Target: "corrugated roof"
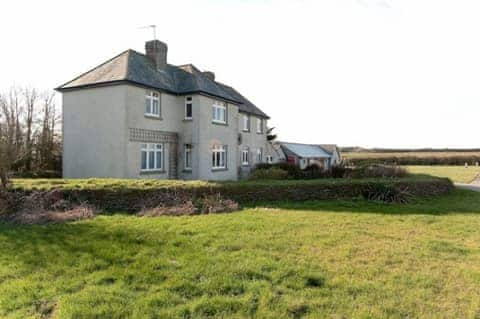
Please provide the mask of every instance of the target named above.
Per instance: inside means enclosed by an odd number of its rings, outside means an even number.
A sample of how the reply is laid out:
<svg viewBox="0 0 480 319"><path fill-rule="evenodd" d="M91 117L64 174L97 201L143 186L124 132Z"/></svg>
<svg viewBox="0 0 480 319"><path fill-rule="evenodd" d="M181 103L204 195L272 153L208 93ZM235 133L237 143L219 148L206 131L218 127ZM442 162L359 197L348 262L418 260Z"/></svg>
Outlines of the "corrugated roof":
<svg viewBox="0 0 480 319"><path fill-rule="evenodd" d="M202 93L227 100L238 105L240 111L268 118L267 115L232 87L223 84L210 79L193 65L176 66L168 64L165 70L157 70L147 56L133 50L127 50L89 71L57 88L57 90L62 91L118 82L125 81L165 91L170 93L184 95L182 94Z"/></svg>
<svg viewBox="0 0 480 319"><path fill-rule="evenodd" d="M299 157L304 158L328 158L332 155L328 153L323 149L317 145L316 145L293 143L280 142L280 145L285 148Z"/></svg>

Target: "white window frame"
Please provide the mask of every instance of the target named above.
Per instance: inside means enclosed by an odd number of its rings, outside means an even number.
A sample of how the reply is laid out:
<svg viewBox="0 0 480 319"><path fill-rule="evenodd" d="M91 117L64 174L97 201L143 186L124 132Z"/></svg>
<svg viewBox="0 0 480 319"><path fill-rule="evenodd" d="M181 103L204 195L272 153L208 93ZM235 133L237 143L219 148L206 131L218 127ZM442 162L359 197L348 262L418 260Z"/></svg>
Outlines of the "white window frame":
<svg viewBox="0 0 480 319"><path fill-rule="evenodd" d="M142 143L141 147L140 168L142 172L155 171L164 171L164 145L155 143ZM143 166L143 162L142 157L144 152L146 157L145 160L145 169ZM151 164L151 153L153 153L153 166L149 164ZM160 165L158 165L158 158L160 155Z"/></svg>
<svg viewBox="0 0 480 319"><path fill-rule="evenodd" d="M258 163L262 163L263 159L263 150L264 149L261 148L257 149L257 161Z"/></svg>
<svg viewBox="0 0 480 319"><path fill-rule="evenodd" d="M273 162L273 156L271 155L267 155L265 156L266 160L266 163L272 164Z"/></svg>
<svg viewBox="0 0 480 319"><path fill-rule="evenodd" d="M245 132L249 132L250 130L250 118L248 114L243 114L242 123L242 130Z"/></svg>
<svg viewBox="0 0 480 319"><path fill-rule="evenodd" d="M227 124L227 107L226 103L217 101L216 100L212 106L212 122L222 124ZM223 115L223 120L221 117L222 113Z"/></svg>
<svg viewBox="0 0 480 319"><path fill-rule="evenodd" d="M250 153L248 148L244 148L242 151L241 156L241 160L242 166L249 166L249 153Z"/></svg>
<svg viewBox="0 0 480 319"><path fill-rule="evenodd" d="M263 120L261 118L257 118L257 125L256 132L260 134L264 133L263 132Z"/></svg>
<svg viewBox="0 0 480 319"><path fill-rule="evenodd" d="M185 144L184 149L184 169L187 170L192 170L192 145L190 144ZM190 162L189 164L187 160L189 156Z"/></svg>
<svg viewBox="0 0 480 319"><path fill-rule="evenodd" d="M160 118L161 116L160 93L153 91L148 91L145 97L145 116L155 117ZM155 111L155 107L157 108ZM156 101L156 106L155 104Z"/></svg>
<svg viewBox="0 0 480 319"><path fill-rule="evenodd" d="M215 145L212 149L212 169L226 169L227 167L227 146L225 145Z"/></svg>
<svg viewBox="0 0 480 319"><path fill-rule="evenodd" d="M186 96L185 99L185 115L184 119L187 120L192 120L193 116L193 100L192 96ZM190 116L186 115L188 114L187 109L188 105L190 105L191 110L191 114Z"/></svg>

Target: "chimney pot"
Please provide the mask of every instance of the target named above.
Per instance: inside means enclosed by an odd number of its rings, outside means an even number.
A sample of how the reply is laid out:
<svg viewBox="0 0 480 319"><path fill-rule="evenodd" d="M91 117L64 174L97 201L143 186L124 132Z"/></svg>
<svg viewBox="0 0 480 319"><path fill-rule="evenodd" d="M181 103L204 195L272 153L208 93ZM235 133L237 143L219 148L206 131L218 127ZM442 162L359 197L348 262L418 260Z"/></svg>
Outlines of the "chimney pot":
<svg viewBox="0 0 480 319"><path fill-rule="evenodd" d="M154 40L146 42L145 47L146 55L152 62L155 66L157 70L161 70L166 68L167 62L167 54L168 48L167 44L164 43L158 40Z"/></svg>

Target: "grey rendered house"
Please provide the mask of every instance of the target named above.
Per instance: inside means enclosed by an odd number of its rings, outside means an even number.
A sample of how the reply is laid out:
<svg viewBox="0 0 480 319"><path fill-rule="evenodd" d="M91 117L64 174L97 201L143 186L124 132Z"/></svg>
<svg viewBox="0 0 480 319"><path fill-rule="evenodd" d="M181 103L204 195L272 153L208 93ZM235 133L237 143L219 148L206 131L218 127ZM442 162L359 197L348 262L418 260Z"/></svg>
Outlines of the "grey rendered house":
<svg viewBox="0 0 480 319"><path fill-rule="evenodd" d="M253 166L272 157L268 154L266 132L268 116L233 88L216 81L214 73L201 71L191 64L176 66L167 63L167 45L155 39L146 43L146 55L129 49L56 89L62 93L63 103L63 177L68 178L102 177L123 178L192 179L211 180L234 180L247 176Z"/></svg>

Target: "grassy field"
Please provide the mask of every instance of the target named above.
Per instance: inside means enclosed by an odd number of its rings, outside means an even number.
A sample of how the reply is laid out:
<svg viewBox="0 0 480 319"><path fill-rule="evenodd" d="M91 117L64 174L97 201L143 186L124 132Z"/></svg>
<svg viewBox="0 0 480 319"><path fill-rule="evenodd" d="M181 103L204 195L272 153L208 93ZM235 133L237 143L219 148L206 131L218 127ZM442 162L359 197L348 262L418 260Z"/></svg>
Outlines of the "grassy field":
<svg viewBox="0 0 480 319"><path fill-rule="evenodd" d="M480 167L470 166L466 168L463 166L406 166L408 171L413 174L424 174L432 176L443 177L450 178L452 181L460 183L469 183L473 181L476 177L480 175Z"/></svg>
<svg viewBox="0 0 480 319"><path fill-rule="evenodd" d="M407 317L474 318L480 316L480 194L466 191L456 191L450 195L439 198L418 199L407 205L385 204L360 200L287 203L247 208L238 213L189 217L142 218L119 214L69 224L42 226L15 226L0 223L0 317L5 318L180 318L220 317L225 318L327 318L403 318Z"/></svg>
<svg viewBox="0 0 480 319"><path fill-rule="evenodd" d="M370 158L375 159L389 157L407 157L414 156L422 158L438 157L440 158L456 156L480 156L480 152L341 152L342 157L349 159L354 158Z"/></svg>

